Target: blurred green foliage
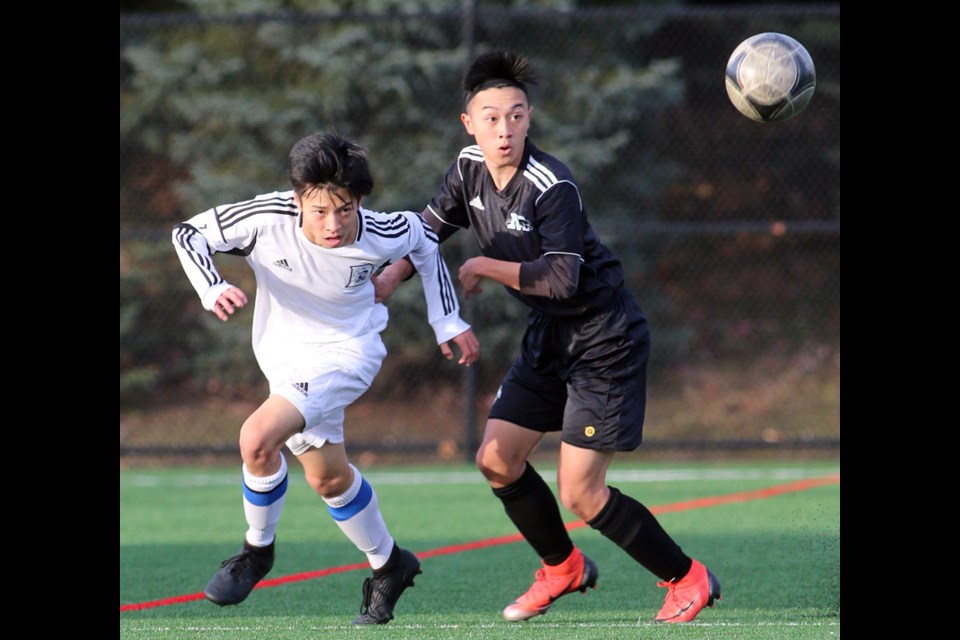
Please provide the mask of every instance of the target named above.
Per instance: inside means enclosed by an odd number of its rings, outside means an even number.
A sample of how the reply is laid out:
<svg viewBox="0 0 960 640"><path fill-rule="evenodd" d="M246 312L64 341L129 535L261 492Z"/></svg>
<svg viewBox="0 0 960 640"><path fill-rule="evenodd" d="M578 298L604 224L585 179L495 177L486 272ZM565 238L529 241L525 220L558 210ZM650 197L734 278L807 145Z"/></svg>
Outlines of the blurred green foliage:
<svg viewBox="0 0 960 640"><path fill-rule="evenodd" d="M630 285L652 319L655 369L811 344L839 344L839 11L689 12L669 1L654 7L578 8L592 3L546 1L480 3L473 33L478 48L511 47L533 58L545 80L530 93L535 110L531 138L572 167L593 225L624 262ZM171 392L253 385L260 379L249 350L249 313L224 325L202 310L169 245L168 230L177 222L211 206L286 187L286 156L296 139L331 126L367 145L378 186L364 205L377 210L422 209L460 148L471 143L458 119L463 104L458 84L467 59L460 2L381 0L351 1L183 0L190 12L120 18L121 406ZM782 125L755 125L727 104L721 77L726 58L740 40L764 29L798 34L818 63L818 93L804 115ZM435 350L418 285L407 285L390 301L391 325L385 335L399 387L428 380ZM526 310L491 284L471 309L484 349L484 385L494 384L514 356ZM442 245L452 272L477 248L467 233ZM224 255L218 262L233 282L250 276L239 259Z"/></svg>

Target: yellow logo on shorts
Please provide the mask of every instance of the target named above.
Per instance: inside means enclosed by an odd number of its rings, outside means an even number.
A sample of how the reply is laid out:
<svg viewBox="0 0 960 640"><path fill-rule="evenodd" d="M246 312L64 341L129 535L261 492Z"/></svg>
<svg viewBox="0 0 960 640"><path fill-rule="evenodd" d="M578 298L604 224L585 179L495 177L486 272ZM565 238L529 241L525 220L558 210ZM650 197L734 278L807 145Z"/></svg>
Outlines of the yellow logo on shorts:
<svg viewBox="0 0 960 640"><path fill-rule="evenodd" d="M585 426L584 433L586 437L591 437L595 435L596 431L595 427L591 425L586 427Z"/></svg>

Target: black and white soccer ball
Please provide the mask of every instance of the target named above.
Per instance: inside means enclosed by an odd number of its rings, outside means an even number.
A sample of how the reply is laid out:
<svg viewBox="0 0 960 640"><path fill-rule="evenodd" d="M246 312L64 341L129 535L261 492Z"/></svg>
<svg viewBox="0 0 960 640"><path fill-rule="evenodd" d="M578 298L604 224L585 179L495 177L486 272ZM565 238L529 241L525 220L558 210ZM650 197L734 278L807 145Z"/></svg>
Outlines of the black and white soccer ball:
<svg viewBox="0 0 960 640"><path fill-rule="evenodd" d="M770 32L755 35L743 41L734 51L728 61L726 69L726 90L733 105L745 116L759 122L785 121L800 113L808 104L815 90L816 82L815 66L807 50L796 40L783 34Z"/></svg>

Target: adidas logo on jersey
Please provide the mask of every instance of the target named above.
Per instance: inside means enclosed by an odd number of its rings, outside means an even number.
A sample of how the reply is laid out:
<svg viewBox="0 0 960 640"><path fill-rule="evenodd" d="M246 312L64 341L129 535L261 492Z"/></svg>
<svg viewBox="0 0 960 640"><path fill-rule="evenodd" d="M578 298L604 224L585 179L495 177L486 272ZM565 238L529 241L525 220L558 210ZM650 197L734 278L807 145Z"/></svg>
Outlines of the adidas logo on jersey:
<svg viewBox="0 0 960 640"><path fill-rule="evenodd" d="M287 259L281 259L273 262L273 265L282 269L292 272L292 268L289 265Z"/></svg>
<svg viewBox="0 0 960 640"><path fill-rule="evenodd" d="M479 195L478 195L469 202L469 205L481 211L485 210Z"/></svg>
<svg viewBox="0 0 960 640"><path fill-rule="evenodd" d="M293 382L291 386L305 396L308 396L308 382Z"/></svg>
<svg viewBox="0 0 960 640"><path fill-rule="evenodd" d="M510 218L506 223L507 228L511 230L527 232L532 231L533 228L530 222L523 216L517 213L513 212L510 214Z"/></svg>

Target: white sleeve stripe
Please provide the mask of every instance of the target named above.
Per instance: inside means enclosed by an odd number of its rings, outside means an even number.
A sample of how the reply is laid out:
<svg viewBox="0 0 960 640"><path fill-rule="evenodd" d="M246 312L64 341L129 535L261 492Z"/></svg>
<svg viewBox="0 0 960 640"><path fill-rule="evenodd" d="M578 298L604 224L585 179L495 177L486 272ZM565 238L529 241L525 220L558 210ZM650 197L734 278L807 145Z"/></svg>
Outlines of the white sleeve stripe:
<svg viewBox="0 0 960 640"><path fill-rule="evenodd" d="M571 185L575 190L577 194L580 211L583 211L582 199L580 195L578 187L572 181L566 180L561 180L556 182L553 186L555 186L566 183ZM539 204L539 200L546 192L546 190L540 194L535 201L535 205Z"/></svg>
<svg viewBox="0 0 960 640"><path fill-rule="evenodd" d="M464 158L480 162L484 161L483 153L480 149L479 145L472 145L462 149L458 157L460 158Z"/></svg>
<svg viewBox="0 0 960 640"><path fill-rule="evenodd" d="M542 176L547 183L551 185L558 182L557 176L544 165L538 162L531 156L529 159L528 165L531 170Z"/></svg>
<svg viewBox="0 0 960 640"><path fill-rule="evenodd" d="M528 169L524 171L523 175L534 184L535 187L542 192L546 191L550 185L544 183L541 177L535 174Z"/></svg>
<svg viewBox="0 0 960 640"><path fill-rule="evenodd" d="M432 206L428 205L427 207L434 216L443 223L447 225L462 229L467 227L454 224L445 220L434 210Z"/></svg>
<svg viewBox="0 0 960 640"><path fill-rule="evenodd" d="M473 145L462 149L458 157L458 161L456 164L461 183L464 181L464 177L459 160L464 159L470 160L476 162L484 162L482 151L480 151L479 145Z"/></svg>
<svg viewBox="0 0 960 640"><path fill-rule="evenodd" d="M581 262L584 262L582 255L574 252L551 251L549 252L544 252L543 256L550 255L568 255L578 257Z"/></svg>

